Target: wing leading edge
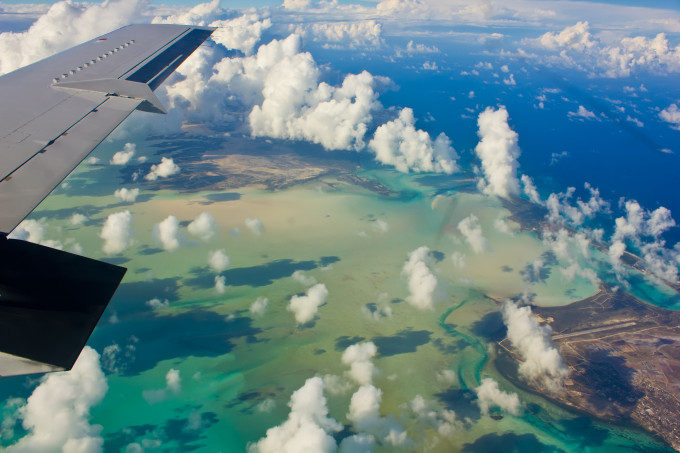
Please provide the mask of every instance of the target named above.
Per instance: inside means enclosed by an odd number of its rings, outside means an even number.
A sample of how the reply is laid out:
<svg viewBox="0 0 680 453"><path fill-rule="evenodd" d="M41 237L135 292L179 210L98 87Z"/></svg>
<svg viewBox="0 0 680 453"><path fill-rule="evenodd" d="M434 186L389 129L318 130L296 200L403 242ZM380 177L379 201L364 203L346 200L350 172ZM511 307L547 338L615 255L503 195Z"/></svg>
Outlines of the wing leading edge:
<svg viewBox="0 0 680 453"><path fill-rule="evenodd" d="M102 141L135 109L165 113L165 109L153 92L186 58L211 35L213 28L176 25L130 25L0 77L0 232L0 372L0 376L7 376L68 369L73 365L125 273L124 268L22 241L7 239L8 234Z"/></svg>

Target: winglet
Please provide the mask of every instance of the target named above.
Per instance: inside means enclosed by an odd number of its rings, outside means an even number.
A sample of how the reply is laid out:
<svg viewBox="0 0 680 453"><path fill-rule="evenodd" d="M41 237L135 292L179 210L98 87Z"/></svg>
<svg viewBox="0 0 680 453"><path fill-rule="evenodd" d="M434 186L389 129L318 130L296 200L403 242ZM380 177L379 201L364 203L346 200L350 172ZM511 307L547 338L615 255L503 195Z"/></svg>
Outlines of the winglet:
<svg viewBox="0 0 680 453"><path fill-rule="evenodd" d="M125 273L125 268L20 240L0 238L0 300L0 377L71 369L108 304Z"/></svg>
<svg viewBox="0 0 680 453"><path fill-rule="evenodd" d="M136 109L150 112L166 114L167 111L160 101L147 84L123 79L105 78L101 79L54 83L53 87L73 90L101 92L109 96L119 96L137 99L144 101Z"/></svg>

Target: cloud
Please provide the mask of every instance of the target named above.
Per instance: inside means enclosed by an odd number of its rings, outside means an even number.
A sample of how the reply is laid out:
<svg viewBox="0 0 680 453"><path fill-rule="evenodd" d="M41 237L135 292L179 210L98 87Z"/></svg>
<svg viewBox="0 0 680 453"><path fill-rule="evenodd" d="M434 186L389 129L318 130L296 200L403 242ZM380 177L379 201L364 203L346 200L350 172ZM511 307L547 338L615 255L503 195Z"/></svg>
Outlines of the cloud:
<svg viewBox="0 0 680 453"><path fill-rule="evenodd" d="M337 446L332 434L338 432L342 429L342 425L328 416L327 401L323 393L325 386L324 381L319 377L308 378L303 386L292 394L289 404L291 409L286 421L278 426L268 429L265 436L256 443L248 446L248 452L253 453L270 453L310 451L321 453L330 453L336 451Z"/></svg>
<svg viewBox="0 0 680 453"><path fill-rule="evenodd" d="M306 287L310 287L316 284L317 281L314 277L308 276L301 270L296 270L291 276L294 280Z"/></svg>
<svg viewBox="0 0 680 453"><path fill-rule="evenodd" d="M124 202L131 202L131 203L135 202L137 197L139 194L139 189L137 188L130 189L124 188L115 190L114 196Z"/></svg>
<svg viewBox="0 0 680 453"><path fill-rule="evenodd" d="M641 207L636 200L627 200L624 204L626 215L615 219L615 230L612 236L609 256L613 266L619 277L623 275L623 265L620 259L626 249L626 241L630 241L634 246L638 248L647 268L655 278L675 284L678 280L678 273L677 264L680 254L678 250L670 250L666 248L662 235L671 228L675 227L676 223L671 215L671 211L662 206L650 212Z"/></svg>
<svg viewBox="0 0 680 453"><path fill-rule="evenodd" d="M380 413L379 411L382 398L382 391L374 386L369 384L361 386L352 396L348 413L347 418L355 425L358 430L363 431L372 428L380 418Z"/></svg>
<svg viewBox="0 0 680 453"><path fill-rule="evenodd" d="M523 189L524 194L528 197L530 201L537 204L542 205L543 203L536 187L533 182L533 181L530 177L526 175L522 175L521 178Z"/></svg>
<svg viewBox="0 0 680 453"><path fill-rule="evenodd" d="M472 248L473 252L477 255L492 249L483 235L482 228L477 217L473 214L470 214L469 216L459 222L458 228L465 239Z"/></svg>
<svg viewBox="0 0 680 453"><path fill-rule="evenodd" d="M119 254L129 247L133 244L132 231L132 216L131 211L127 210L108 215L106 220L99 235L104 241L102 249L107 255Z"/></svg>
<svg viewBox="0 0 680 453"><path fill-rule="evenodd" d="M289 311L293 312L298 325L303 325L312 321L316 315L320 306L326 303L328 295L328 291L325 285L320 283L313 286L307 290L306 294L301 296L297 295L292 296L287 308Z"/></svg>
<svg viewBox="0 0 680 453"><path fill-rule="evenodd" d="M327 150L346 149L362 149L365 145L363 139L371 119L370 112L378 107L374 90L375 81L373 76L365 71L360 74L346 76L339 88L323 82L319 83L320 71L310 53L299 53L300 40L298 35L293 34L281 42L275 40L258 50L258 60L268 60L260 63L269 66L267 73L263 74L262 103L253 107L248 118L252 135L308 141L320 144Z"/></svg>
<svg viewBox="0 0 680 453"><path fill-rule="evenodd" d="M588 22L579 22L572 26L568 27L557 33L549 32L534 40L524 41L538 48L552 52L548 57L549 63L574 67L588 72L593 75L608 77L626 77L637 71L650 70L661 73L667 72L672 73L680 72L680 45L672 47L664 33L659 33L654 37L639 36L619 38L608 43L604 41L606 34L595 37L590 32L590 26Z"/></svg>
<svg viewBox="0 0 680 453"><path fill-rule="evenodd" d="M435 46L428 46L421 43L415 43L411 39L407 44L406 48L397 48L396 53L397 58L406 55L420 54L437 53L441 53L440 49Z"/></svg>
<svg viewBox="0 0 680 453"><path fill-rule="evenodd" d="M269 301L266 297L259 297L250 305L249 310L251 314L259 316L263 316L267 310Z"/></svg>
<svg viewBox="0 0 680 453"><path fill-rule="evenodd" d="M582 268L578 263L573 263L568 267L564 268L560 268L560 272L567 282L572 282L576 276L581 277L590 281L595 288L599 288L600 282L596 272L592 269L588 268Z"/></svg>
<svg viewBox="0 0 680 453"><path fill-rule="evenodd" d="M57 2L50 7L48 11L34 22L27 31L18 33L8 32L0 33L0 74L4 74L64 50L105 33L135 22L139 22L145 2L137 0L115 0L99 4L81 4L64 1Z"/></svg>
<svg viewBox="0 0 680 453"><path fill-rule="evenodd" d="M518 395L515 393L511 393L500 390L497 382L491 378L483 378L481 385L474 390L477 395L477 403L483 415L488 415L490 407L498 407L502 410L514 415L518 415L520 406Z"/></svg>
<svg viewBox="0 0 680 453"><path fill-rule="evenodd" d="M107 381L100 367L99 354L89 346L85 346L71 371L46 375L24 405L17 410L22 421L23 427L28 433L16 443L6 448L7 453L60 451L67 452L93 452L102 451L103 440L100 434L102 427L98 425L90 425L89 420L90 410L102 400L108 389Z"/></svg>
<svg viewBox="0 0 680 453"><path fill-rule="evenodd" d="M435 429L440 436L446 437L450 437L459 429L463 427L462 423L458 421L455 412L451 410L447 410L439 411L434 408L432 403L427 401L420 395L416 395L409 403L410 408L419 421Z"/></svg>
<svg viewBox="0 0 680 453"><path fill-rule="evenodd" d="M394 447L405 446L408 440L407 434L403 427L391 417L381 417L380 412L380 407L382 400L382 390L370 384L366 384L361 386L352 396L350 402L349 410L347 417L353 424L355 431L363 432L378 437L380 443Z"/></svg>
<svg viewBox="0 0 680 453"><path fill-rule="evenodd" d="M586 219L593 218L600 213L609 213L610 206L608 202L601 198L599 190L586 182L583 187L590 192L590 196L587 202L578 197L574 206L570 202L575 192L575 187L569 187L565 193L552 193L544 205L548 208L548 220L553 224L559 224L567 221L575 226L579 226L583 224Z"/></svg>
<svg viewBox="0 0 680 453"><path fill-rule="evenodd" d="M197 216L187 227L188 232L192 235L199 238L205 242L210 241L215 235L218 229L217 221L213 215L208 212L203 212Z"/></svg>
<svg viewBox="0 0 680 453"><path fill-rule="evenodd" d="M258 236L260 236L262 233L264 229L264 225L262 221L256 218L246 218L245 223L246 227L254 234Z"/></svg>
<svg viewBox="0 0 680 453"><path fill-rule="evenodd" d="M568 375L569 371L558 351L552 344L551 339L552 329L547 325L541 325L533 314L530 307L526 306L522 307L511 301L505 301L502 307L502 316L507 329L507 337L513 346L518 352L523 360L518 369L519 375L523 379L546 388L549 392L559 392L562 388L564 380Z"/></svg>
<svg viewBox="0 0 680 453"><path fill-rule="evenodd" d="M659 117L664 121L670 124L671 129L680 130L680 109L677 105L673 103L668 107L664 109L659 113Z"/></svg>
<svg viewBox="0 0 680 453"><path fill-rule="evenodd" d="M350 366L348 374L354 381L361 385L370 384L377 371L372 361L377 353L377 348L373 342L355 344L350 346L344 351L341 359L343 363Z"/></svg>
<svg viewBox="0 0 680 453"><path fill-rule="evenodd" d="M154 181L160 178L166 178L173 175L180 173L180 167L174 163L173 159L171 158L162 157L160 164L156 164L152 165L149 173L144 178L150 181Z"/></svg>
<svg viewBox="0 0 680 453"><path fill-rule="evenodd" d="M596 43L592 40L592 36L589 31L589 23L587 22L580 22L564 29L558 33L548 32L538 38L539 43L547 49L556 50L567 47L574 50L583 51L595 47Z"/></svg>
<svg viewBox="0 0 680 453"><path fill-rule="evenodd" d="M116 343L107 346L102 350L101 359L101 368L108 373L115 373L120 374L126 370L129 363L135 360L134 354L136 350L136 343L139 341L136 337L132 336L128 339L127 343L122 347Z"/></svg>
<svg viewBox="0 0 680 453"><path fill-rule="evenodd" d="M166 300L161 300L158 298L154 298L148 301L147 300L146 305L154 309L168 308L170 304L168 299L164 299Z"/></svg>
<svg viewBox="0 0 680 453"><path fill-rule="evenodd" d="M290 10L302 10L306 9L311 6L313 0L284 0L283 5L284 8Z"/></svg>
<svg viewBox="0 0 680 453"><path fill-rule="evenodd" d="M384 319L392 318L393 314L393 310L390 304L388 294L386 293L380 293L375 303L366 304L361 306L361 312L366 318L375 321L380 321Z"/></svg>
<svg viewBox="0 0 680 453"><path fill-rule="evenodd" d="M409 295L406 300L413 306L421 310L432 310L438 297L438 292L440 291L438 278L431 271L430 266L433 262L429 247L423 246L409 253L408 259L404 265L402 271L402 276L406 277L408 281Z"/></svg>
<svg viewBox="0 0 680 453"><path fill-rule="evenodd" d="M240 50L247 55L251 55L256 45L260 40L263 32L271 27L272 23L270 18L262 18L259 14L248 12L236 18L211 22L209 26L220 27L210 36L213 41L224 46L228 49L235 49Z"/></svg>
<svg viewBox="0 0 680 453"><path fill-rule="evenodd" d="M363 433L361 434L357 434L344 438L340 444L338 452L342 453L369 453L373 451L375 444L375 440L374 436Z"/></svg>
<svg viewBox="0 0 680 453"><path fill-rule="evenodd" d="M84 224L88 219L88 217L82 214L78 213L74 213L69 219L69 224L73 226L80 225Z"/></svg>
<svg viewBox="0 0 680 453"><path fill-rule="evenodd" d="M642 236L650 236L654 238L658 238L664 233L676 225L675 221L671 215L671 211L662 206L650 212L642 208L636 200L629 200L625 202L626 217L618 217L615 221L615 231L611 240L623 240L629 238L638 243Z"/></svg>
<svg viewBox="0 0 680 453"><path fill-rule="evenodd" d="M578 110L575 112L568 112L568 116L572 118L576 118L581 119L599 121L599 119L593 112L588 110L580 104Z"/></svg>
<svg viewBox="0 0 680 453"><path fill-rule="evenodd" d="M217 249L219 250L209 251L208 256L208 263L211 269L217 273L224 271L230 264L230 258L226 254L225 249Z"/></svg>
<svg viewBox="0 0 680 453"><path fill-rule="evenodd" d="M222 276L215 276L214 279L215 284L214 287L215 291L219 294L224 294L226 290L226 277Z"/></svg>
<svg viewBox="0 0 680 453"><path fill-rule="evenodd" d="M39 220L29 219L25 219L9 234L9 238L23 240L39 244L43 241L47 228L44 219Z"/></svg>
<svg viewBox="0 0 680 453"><path fill-rule="evenodd" d="M180 246L180 238L179 221L176 216L170 215L158 224L154 225L152 233L155 240L160 243L163 248L167 251L172 251L177 250Z"/></svg>
<svg viewBox="0 0 680 453"><path fill-rule="evenodd" d="M494 228L498 231L505 234L512 236L514 235L513 231L512 230L505 220L501 218L497 218L494 222Z"/></svg>
<svg viewBox="0 0 680 453"><path fill-rule="evenodd" d="M466 259L465 255L459 252L455 252L451 254L451 260L453 264L456 269L463 269L467 267Z"/></svg>
<svg viewBox="0 0 680 453"><path fill-rule="evenodd" d="M151 405L165 401L170 395L178 395L181 391L181 381L180 372L175 369L170 369L165 375L166 384L165 388L149 390L144 390L142 393L143 398Z"/></svg>
<svg viewBox="0 0 680 453"><path fill-rule="evenodd" d="M136 151L136 144L132 143L125 143L123 150L117 152L113 155L111 161L110 159L110 164L115 165L125 165L131 160L134 155Z"/></svg>
<svg viewBox="0 0 680 453"><path fill-rule="evenodd" d="M179 108L189 117L204 122L221 123L234 120L233 116L224 112L235 109L250 111L247 119L253 136L307 141L319 144L328 150L343 149L361 150L365 146L364 137L372 119L371 111L382 108L377 101L376 87L385 85L388 79L373 76L367 72L347 75L339 86L319 81L322 71L308 52L301 52L301 37L296 33L284 39L276 39L259 47L255 55L244 57L228 57L218 50L196 53L187 72L183 66L178 71L187 77L167 88L171 106Z"/></svg>
<svg viewBox="0 0 680 453"><path fill-rule="evenodd" d="M374 20L367 20L363 21L357 20L349 22L324 22L309 24L297 27L295 31L303 36L309 36L314 41L326 43L324 47L348 48L352 49L361 48L378 48L383 45L382 34L382 25L378 22Z"/></svg>
<svg viewBox="0 0 680 453"><path fill-rule="evenodd" d="M444 369L436 374L436 378L438 382L447 385L454 385L458 383L458 377L456 373L452 370L448 369Z"/></svg>
<svg viewBox="0 0 680 453"><path fill-rule="evenodd" d="M152 23L169 24L188 24L202 26L207 26L215 17L224 11L220 8L220 0L212 0L208 2L200 3L189 9L183 12L176 14L169 15L165 17L157 16L153 18Z"/></svg>
<svg viewBox="0 0 680 453"><path fill-rule="evenodd" d="M381 233L387 233L389 230L389 224L385 221L381 219L375 219L375 220L372 225L373 229L374 230Z"/></svg>
<svg viewBox="0 0 680 453"><path fill-rule="evenodd" d="M484 177L480 182L480 187L485 193L507 198L512 195L519 195L519 182L517 177L518 159L520 152L518 145L518 135L508 126L508 111L502 106L495 110L490 106L478 115L478 133L480 141L474 150L481 161Z"/></svg>
<svg viewBox="0 0 680 453"><path fill-rule="evenodd" d="M450 141L446 135L442 133L433 141L427 132L415 128L415 120L412 109L404 107L399 114L398 118L379 126L369 144L369 148L375 153L376 160L384 164L392 165L400 172L407 173L411 171L418 172L433 172L451 174L458 169L456 162L458 156L452 146Z"/></svg>

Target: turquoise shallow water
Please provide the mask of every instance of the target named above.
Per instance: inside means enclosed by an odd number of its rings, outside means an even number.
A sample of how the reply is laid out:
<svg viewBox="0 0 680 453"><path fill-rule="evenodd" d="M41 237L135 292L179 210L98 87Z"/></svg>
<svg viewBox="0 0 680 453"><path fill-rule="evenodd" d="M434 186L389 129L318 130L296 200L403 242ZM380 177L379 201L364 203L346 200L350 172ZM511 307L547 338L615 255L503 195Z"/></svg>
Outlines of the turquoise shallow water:
<svg viewBox="0 0 680 453"><path fill-rule="evenodd" d="M111 194L125 179L125 174L113 167L83 164L68 180L68 186L49 197L31 217L43 221L46 238L80 245L87 255L127 265L129 272L88 344L101 353L109 389L103 401L92 409L91 423L101 425L105 451L124 451L131 443L167 451L242 451L288 417L288 398L312 376L334 376L340 388L326 393L331 417L348 426L349 401L357 386L347 379L347 366L340 361L344 349L353 344L371 340L377 347L375 385L382 390L381 416L391 415L409 434L411 451L558 451L581 452L669 451L662 443L635 429L609 425L560 408L505 381L494 368L492 349L476 323L499 308L484 293L500 300L520 293L528 286L519 271L547 250L538 237L511 224L512 236L493 230L494 220L510 216L497 201L473 192L464 178L445 181L372 168L358 174L380 181L398 194L390 198L329 178L274 192L251 188L228 191L232 196L216 196L215 191L191 193L143 187L136 204L119 203ZM409 252L426 245L434 252L431 266L441 284L442 294L432 310L419 310L407 303L408 287L401 271ZM471 390L485 377L494 377L504 390L518 393L522 406L519 415L496 420L481 415ZM108 214L127 209L133 214L133 244L119 256L107 257L101 252L100 228ZM311 322L299 327L287 306L292 296L304 293L309 286L291 277L296 270L326 286L330 295ZM555 271L545 282L531 286L539 303L562 305L594 293L588 280L563 281ZM453 435L443 436L408 409L408 403L420 394L437 413L453 409L461 423ZM455 226L471 213L477 216L493 251L476 256ZM181 246L176 251L164 251L151 235L153 225L173 214L180 220ZM220 233L207 243L190 235L185 226L201 212L209 212L216 218ZM26 397L37 383L23 378L0 384L1 395ZM207 267L207 252L224 248L231 264L219 274ZM633 287L650 302L662 304L665 295L650 282ZM176 369L182 382L176 392L166 388L166 373ZM259 218L265 227L260 236L247 229L246 218ZM76 211L89 216L83 225L71 226L68 219ZM266 313L251 313L252 302L267 297ZM450 257L456 252L466 257L468 267L456 268ZM96 152L105 162L116 147L107 144ZM213 288L217 274L226 278L223 294ZM146 303L154 297L168 304L154 309ZM441 379L445 370L453 373L451 381ZM392 451L390 446L378 446L375 451ZM337 435L338 441L349 433L348 428Z"/></svg>

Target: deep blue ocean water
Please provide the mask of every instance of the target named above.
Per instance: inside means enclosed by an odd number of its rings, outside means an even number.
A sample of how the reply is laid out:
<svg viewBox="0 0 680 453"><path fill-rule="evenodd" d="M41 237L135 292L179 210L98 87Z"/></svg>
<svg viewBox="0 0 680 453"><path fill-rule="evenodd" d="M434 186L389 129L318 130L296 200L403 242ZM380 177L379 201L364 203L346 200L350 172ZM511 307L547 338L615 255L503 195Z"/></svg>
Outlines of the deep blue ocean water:
<svg viewBox="0 0 680 453"><path fill-rule="evenodd" d="M358 59L353 53L314 51L315 58L323 63L327 57L340 72L359 72L364 69L375 75L389 75L396 87L381 94L380 101L386 106L411 107L418 121L416 126L435 136L444 131L448 135L459 154L464 168L478 164L473 148L478 144L477 115L488 106L506 106L510 115L509 126L518 133L521 152L519 171L532 177L543 197L575 187L575 197L587 198L590 194L583 188L586 182L599 189L602 197L612 204L612 222L602 225L609 232L613 219L621 214L618 204L621 197L636 200L649 211L665 205L680 220L680 197L677 192L678 174L680 170L680 131L674 130L657 116L660 110L680 101L680 89L675 78L648 73L633 73L630 77L618 78L592 77L578 70L543 66L531 60L497 56L498 49L472 43L462 44L439 39L415 39L415 42L438 47L441 53L417 54L389 61L387 55ZM593 112L599 120L572 119L568 112L576 112L580 105ZM664 235L670 245L680 241L680 228L675 227ZM425 61L436 61L439 69L435 71L421 69ZM517 84L509 87L501 81L512 73ZM475 68L479 62L491 62L493 69ZM643 128L628 120L629 115L643 123ZM541 94L547 98L542 109L538 107ZM477 69L479 75L460 75ZM508 65L509 73L501 72L501 65Z"/></svg>

